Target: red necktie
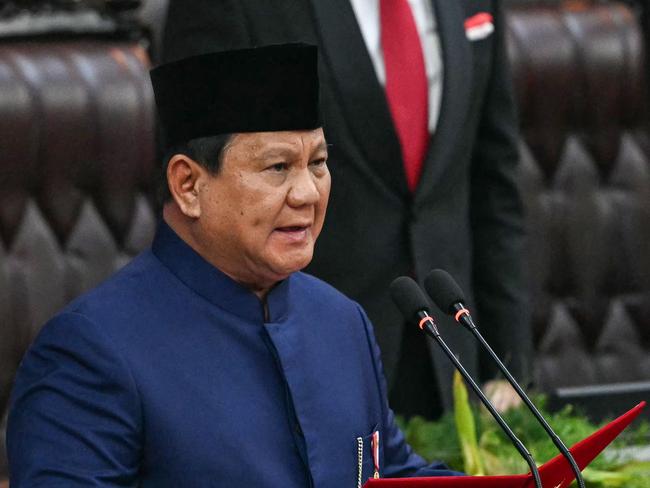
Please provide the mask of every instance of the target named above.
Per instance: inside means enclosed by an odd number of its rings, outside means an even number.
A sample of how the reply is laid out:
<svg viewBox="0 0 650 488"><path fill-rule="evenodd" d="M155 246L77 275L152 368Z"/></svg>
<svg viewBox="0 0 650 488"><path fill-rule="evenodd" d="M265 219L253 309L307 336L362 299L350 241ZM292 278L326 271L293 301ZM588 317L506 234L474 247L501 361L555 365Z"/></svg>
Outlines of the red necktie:
<svg viewBox="0 0 650 488"><path fill-rule="evenodd" d="M390 110L401 148L407 181L410 190L414 192L419 179L429 139L428 126L428 86L421 43L411 9L407 0L380 0L380 17L381 39L386 75L386 94Z"/></svg>

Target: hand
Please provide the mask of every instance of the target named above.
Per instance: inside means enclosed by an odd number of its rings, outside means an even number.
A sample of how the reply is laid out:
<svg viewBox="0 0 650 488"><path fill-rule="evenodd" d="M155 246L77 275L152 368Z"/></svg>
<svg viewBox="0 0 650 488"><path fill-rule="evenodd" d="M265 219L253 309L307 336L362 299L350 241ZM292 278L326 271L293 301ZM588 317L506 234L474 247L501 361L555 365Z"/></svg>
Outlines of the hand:
<svg viewBox="0 0 650 488"><path fill-rule="evenodd" d="M487 397L493 404L498 412L502 413L512 408L518 407L523 402L512 386L505 380L492 380L485 383L483 389Z"/></svg>

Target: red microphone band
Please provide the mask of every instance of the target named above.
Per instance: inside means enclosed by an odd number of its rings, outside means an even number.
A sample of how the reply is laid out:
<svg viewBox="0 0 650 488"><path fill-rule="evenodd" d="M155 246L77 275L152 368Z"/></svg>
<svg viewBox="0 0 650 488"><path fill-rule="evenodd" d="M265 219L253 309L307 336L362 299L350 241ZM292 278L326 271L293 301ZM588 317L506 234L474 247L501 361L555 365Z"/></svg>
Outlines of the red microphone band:
<svg viewBox="0 0 650 488"><path fill-rule="evenodd" d="M419 323L419 328L423 330L424 330L424 327L425 323L429 322L435 325L433 318L429 316L426 316L422 318Z"/></svg>
<svg viewBox="0 0 650 488"><path fill-rule="evenodd" d="M459 322L461 317L464 315L470 316L470 312L465 308L463 308L456 313L455 318L456 321Z"/></svg>

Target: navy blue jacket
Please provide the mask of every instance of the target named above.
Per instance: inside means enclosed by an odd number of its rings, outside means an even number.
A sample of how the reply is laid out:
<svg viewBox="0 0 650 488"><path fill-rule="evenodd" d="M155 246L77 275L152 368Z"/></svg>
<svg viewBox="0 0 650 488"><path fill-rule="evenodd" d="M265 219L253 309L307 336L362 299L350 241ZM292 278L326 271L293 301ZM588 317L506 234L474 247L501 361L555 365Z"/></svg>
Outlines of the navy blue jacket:
<svg viewBox="0 0 650 488"><path fill-rule="evenodd" d="M309 275L297 273L278 285L268 295L266 313L260 299L204 261L163 222L151 248L100 287L76 300L47 324L21 364L16 381L8 427L8 447L12 487L238 487L307 487L352 488L357 486L360 465L363 480L374 475L370 438L377 429L380 434L380 476L449 475L442 465L429 467L405 442L387 405L385 382L371 325L360 307L337 291Z"/></svg>

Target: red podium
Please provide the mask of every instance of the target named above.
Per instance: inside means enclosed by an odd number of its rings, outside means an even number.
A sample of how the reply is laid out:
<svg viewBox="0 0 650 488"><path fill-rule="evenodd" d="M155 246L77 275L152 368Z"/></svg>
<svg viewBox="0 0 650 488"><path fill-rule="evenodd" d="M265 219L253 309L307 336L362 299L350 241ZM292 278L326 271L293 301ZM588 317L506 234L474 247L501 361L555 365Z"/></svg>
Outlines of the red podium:
<svg viewBox="0 0 650 488"><path fill-rule="evenodd" d="M459 488L463 487L490 488L535 488L535 483L530 473L521 475L499 476L471 476L385 479L369 479L363 488ZM622 432L639 414L645 406L644 401L628 412L597 431L590 436L574 445L570 450L581 471ZM540 477L544 488L566 488L574 481L574 474L567 460L560 454L543 465L539 469Z"/></svg>

